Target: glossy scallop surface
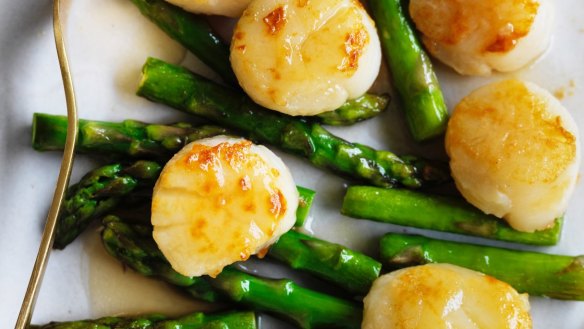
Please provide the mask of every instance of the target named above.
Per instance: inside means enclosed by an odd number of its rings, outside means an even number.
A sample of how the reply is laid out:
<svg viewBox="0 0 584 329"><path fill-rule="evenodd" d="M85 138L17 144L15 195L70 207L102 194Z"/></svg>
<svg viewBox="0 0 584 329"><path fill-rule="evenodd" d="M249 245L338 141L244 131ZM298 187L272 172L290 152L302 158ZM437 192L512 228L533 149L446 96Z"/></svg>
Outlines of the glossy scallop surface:
<svg viewBox="0 0 584 329"><path fill-rule="evenodd" d="M160 249L176 271L186 276L218 275L224 266L247 259L252 255L262 251L293 226L298 202L298 193L290 172L281 160L268 149L243 139L223 136L217 136L188 144L170 160L163 170L154 188L152 211L153 236Z"/></svg>
<svg viewBox="0 0 584 329"><path fill-rule="evenodd" d="M255 102L270 109L292 115L312 115L336 109L348 99L359 97L367 91L377 77L381 62L381 48L374 23L360 3L356 0L324 0L318 1L296 0L257 0L252 2L238 22L234 32L231 47L231 63L240 85Z"/></svg>
<svg viewBox="0 0 584 329"><path fill-rule="evenodd" d="M549 0L492 0L484 1L452 0L411 0L409 7L411 16L417 28L421 32L423 43L431 54L460 73L467 75L487 75L494 71L506 72L516 70L529 64L547 49L552 34L554 10L553 3Z"/></svg>
<svg viewBox="0 0 584 329"><path fill-rule="evenodd" d="M459 190L467 200L485 212L506 219L513 228L523 231L532 231L545 228L552 224L555 218L563 215L576 184L580 159L580 148L577 127L569 112L550 93L534 84L517 80L506 80L484 86L471 93L456 106L448 126L445 141L453 177Z"/></svg>
<svg viewBox="0 0 584 329"><path fill-rule="evenodd" d="M379 277L374 283L364 302L364 317L362 329L490 329L526 329L532 327L527 294L519 294L509 285L484 274L448 264L429 264L402 269Z"/></svg>

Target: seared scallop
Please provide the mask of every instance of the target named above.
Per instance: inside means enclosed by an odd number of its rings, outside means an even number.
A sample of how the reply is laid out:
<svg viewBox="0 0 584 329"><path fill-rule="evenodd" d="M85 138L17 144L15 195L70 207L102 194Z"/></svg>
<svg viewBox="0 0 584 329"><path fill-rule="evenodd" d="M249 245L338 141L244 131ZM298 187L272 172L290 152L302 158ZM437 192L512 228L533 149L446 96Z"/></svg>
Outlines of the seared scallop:
<svg viewBox="0 0 584 329"><path fill-rule="evenodd" d="M529 311L528 295L518 293L509 285L484 274L449 264L429 264L400 270L378 277L364 301L364 317L362 325L363 329L486 329L494 328L501 329L525 329L533 327Z"/></svg>
<svg viewBox="0 0 584 329"><path fill-rule="evenodd" d="M248 140L223 136L218 136L189 143L166 164L155 186L152 203L152 223L154 227L153 237L162 252L176 271L187 276L218 275L224 267L235 262L244 260L268 247L293 226L298 202L298 193L291 174L281 159L265 147L253 144Z"/></svg>
<svg viewBox="0 0 584 329"><path fill-rule="evenodd" d="M238 22L234 32L231 47L231 63L240 85L255 102L267 108L291 115L312 115L336 109L347 100L359 97L368 90L378 75L381 62L381 52L379 40L374 23L360 3L356 0L324 0L318 1L296 0L256 0L251 3Z"/></svg>
<svg viewBox="0 0 584 329"><path fill-rule="evenodd" d="M187 11L200 14L225 16L230 17L239 17L251 1L252 0L165 0L174 5L181 7Z"/></svg>
<svg viewBox="0 0 584 329"><path fill-rule="evenodd" d="M490 0L486 1L468 0L411 0L409 8L411 16L417 28L421 32L423 43L431 54L460 73L467 75L489 75L493 70L503 72L513 71L529 64L546 50L549 44L552 30L554 9L550 0Z"/></svg>
<svg viewBox="0 0 584 329"><path fill-rule="evenodd" d="M553 224L555 218L564 214L576 183L580 159L580 149L577 126L568 111L547 91L532 83L515 80L506 80L482 87L465 97L455 108L447 128L446 139L446 149L449 156L452 175L459 190L468 201L486 213L503 218L515 229L528 232L543 229Z"/></svg>

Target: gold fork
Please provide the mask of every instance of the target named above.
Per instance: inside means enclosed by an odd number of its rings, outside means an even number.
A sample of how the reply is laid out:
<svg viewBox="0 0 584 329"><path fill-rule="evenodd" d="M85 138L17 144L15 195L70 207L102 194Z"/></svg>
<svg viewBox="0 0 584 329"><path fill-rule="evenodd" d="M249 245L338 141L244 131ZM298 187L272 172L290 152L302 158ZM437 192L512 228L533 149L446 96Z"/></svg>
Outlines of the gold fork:
<svg viewBox="0 0 584 329"><path fill-rule="evenodd" d="M54 36L65 93L66 98L68 121L67 135L63 157L55 190L40 244L36 260L32 271L27 289L16 324L14 329L23 329L27 328L30 322L40 286L46 267L48 261L48 257L54 241L54 235L57 219L65 194L66 189L68 185L74 158L74 148L76 143L78 130L77 125L78 119L73 86L67 57L65 47L60 14L60 0L53 0L53 24Z"/></svg>

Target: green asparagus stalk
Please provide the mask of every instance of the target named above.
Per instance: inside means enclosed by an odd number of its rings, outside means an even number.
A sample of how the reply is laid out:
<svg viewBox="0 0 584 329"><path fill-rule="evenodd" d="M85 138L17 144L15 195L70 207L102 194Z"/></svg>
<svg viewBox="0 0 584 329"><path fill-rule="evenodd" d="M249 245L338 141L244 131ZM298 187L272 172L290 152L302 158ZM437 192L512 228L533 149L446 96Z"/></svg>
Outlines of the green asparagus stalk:
<svg viewBox="0 0 584 329"><path fill-rule="evenodd" d="M217 73L228 84L232 86L238 86L238 82L232 70L229 58L229 46L221 41L220 37L214 33L205 17L187 12L180 8L172 5L163 0L132 0L144 16L160 27L164 32L177 41ZM359 98L347 102L338 109L315 117L323 123L331 125L350 125L377 115L386 109L389 102L389 96L367 94Z"/></svg>
<svg viewBox="0 0 584 329"><path fill-rule="evenodd" d="M194 140L229 133L227 129L218 126L206 125L193 126L191 123L181 122L170 125L154 124L145 123L133 120L125 120L121 122L111 122L81 119L79 123L79 137L76 146L76 151L83 153L102 154L108 155L117 154L127 157L168 159L183 146ZM62 151L65 143L67 124L66 116L55 115L43 113L34 113L32 127L32 147L38 151ZM323 115L323 122L327 123L345 120L343 116L349 116L360 108L373 108L375 103L386 102L383 97L372 95L366 95L357 99L349 101L337 111L329 112ZM359 103L359 105L350 110L345 113L344 109Z"/></svg>
<svg viewBox="0 0 584 329"><path fill-rule="evenodd" d="M29 326L30 329L220 329L257 329L258 325L256 320L256 316L254 312L232 312L216 314L208 314L197 312L175 319L171 319L161 315L156 314L131 317L107 317L96 319L66 322L54 322L40 326Z"/></svg>
<svg viewBox="0 0 584 329"><path fill-rule="evenodd" d="M395 86L402 102L408 125L413 137L417 141L423 141L443 134L446 128L448 117L448 113L441 90L430 60L420 44L401 3L404 0L370 0L369 4L379 33L383 51L392 75Z"/></svg>
<svg viewBox="0 0 584 329"><path fill-rule="evenodd" d="M267 255L285 263L295 269L303 270L341 287L348 292L358 294L367 294L373 282L379 275L381 268L381 264L375 260L361 253L340 245L322 240L294 231L290 231L280 237L280 238L270 249Z"/></svg>
<svg viewBox="0 0 584 329"><path fill-rule="evenodd" d="M120 203L124 196L142 186L152 186L160 173L161 167L158 163L150 161L137 161L128 165L116 164L104 166L94 170L85 175L78 183L68 188L57 222L54 245L58 249L62 249L71 242L96 218L103 215Z"/></svg>
<svg viewBox="0 0 584 329"><path fill-rule="evenodd" d="M188 123L179 123L172 125L149 124L133 120L127 120L115 123L110 122L85 120L81 119L79 123L79 135L75 151L84 153L119 154L132 157L168 159L185 145L195 140L228 133L226 129L211 125L193 126ZM64 149L67 127L67 120L66 116L53 115L36 112L33 116L32 131L32 144L34 149L40 151L60 151Z"/></svg>
<svg viewBox="0 0 584 329"><path fill-rule="evenodd" d="M178 7L172 5L163 0L131 0L134 5L139 8L140 12L154 23L173 39L177 41L196 56L204 63L220 75L225 82L231 85L237 85L237 80L231 68L229 60L229 47L222 42L220 38L211 28L205 16L190 13Z"/></svg>
<svg viewBox="0 0 584 329"><path fill-rule="evenodd" d="M297 186L299 194L299 204L296 213L296 218L295 227L303 227L306 221L309 216L310 210L316 194L316 192L305 187Z"/></svg>
<svg viewBox="0 0 584 329"><path fill-rule="evenodd" d="M107 251L114 256L139 273L148 276L156 276L167 282L180 286L196 298L208 301L227 299L259 311L269 312L286 319L304 329L317 328L360 328L362 309L350 302L300 287L290 280L281 280L267 279L242 272L233 267L225 268L216 278L204 277L191 278L183 276L173 270L157 248L151 236L151 227L126 224L114 216L109 216L104 220L105 228L102 234L102 238Z"/></svg>
<svg viewBox="0 0 584 329"><path fill-rule="evenodd" d="M374 117L386 110L390 101L390 96L387 94L378 95L372 94L365 94L357 98L346 101L342 106L335 110L326 112L319 114L314 117L310 117L308 119L320 121L321 124L336 126L348 126Z"/></svg>
<svg viewBox="0 0 584 329"><path fill-rule="evenodd" d="M347 292L358 295L363 295L367 293L374 280L378 277L381 269L381 264L370 257L341 245L319 239L294 231L289 231L281 236L269 249L266 256L284 263L292 268L307 272L317 277L342 288ZM115 210L111 213L121 218L124 222L150 226L150 213L145 211L135 210L124 205L122 212Z"/></svg>
<svg viewBox="0 0 584 329"><path fill-rule="evenodd" d="M158 248L152 237L152 226L141 224L130 225L124 222L118 216L108 215L103 220L104 229L102 232L102 240L108 253L132 268L141 275L159 278L166 282L179 287L190 295L199 300L210 302L226 301L225 297L214 289L204 277L186 277L174 271L162 253Z"/></svg>
<svg viewBox="0 0 584 329"><path fill-rule="evenodd" d="M247 306L257 310L272 313L304 329L317 328L339 328L354 329L361 328L362 308L351 302L301 287L287 279L268 279L255 276L227 267L216 279L211 281L212 286L224 293L233 301Z"/></svg>
<svg viewBox="0 0 584 329"><path fill-rule="evenodd" d="M380 243L380 251L383 264L393 268L430 263L448 263L479 271L508 283L520 292L536 296L544 296L557 299L584 300L584 256L565 256L507 249L432 239L420 236L397 234L384 235Z"/></svg>
<svg viewBox="0 0 584 329"><path fill-rule="evenodd" d="M162 166L159 162L139 160L133 163L125 165L118 163L104 166L91 171L87 174L77 183L68 188L57 222L54 247L58 249L63 249L88 227L92 221L112 211L120 202L145 204L144 197L151 198L152 188L160 173ZM308 216L315 194L312 190L302 187L298 187L300 200L297 212L296 226L302 226ZM132 197L137 198L133 202Z"/></svg>
<svg viewBox="0 0 584 329"><path fill-rule="evenodd" d="M412 227L477 236L484 238L534 245L555 245L560 239L562 220L558 219L551 228L531 233L517 231L495 216L487 215L463 200L458 198L425 194L413 191L394 189L385 189L367 186L353 186L348 189L344 198L341 213L347 216Z"/></svg>
<svg viewBox="0 0 584 329"><path fill-rule="evenodd" d="M185 112L218 122L232 129L236 129L248 137L261 143L266 143L278 146L285 151L307 158L312 164L380 186L389 187L399 185L411 188L419 188L425 185L441 183L449 179L449 174L425 161L411 157L401 158L388 151L378 151L364 145L348 142L333 135L318 124L270 111L255 104L245 95L237 91L225 88L184 69L150 57L143 68L143 77L139 87L138 94L151 100L163 103Z"/></svg>

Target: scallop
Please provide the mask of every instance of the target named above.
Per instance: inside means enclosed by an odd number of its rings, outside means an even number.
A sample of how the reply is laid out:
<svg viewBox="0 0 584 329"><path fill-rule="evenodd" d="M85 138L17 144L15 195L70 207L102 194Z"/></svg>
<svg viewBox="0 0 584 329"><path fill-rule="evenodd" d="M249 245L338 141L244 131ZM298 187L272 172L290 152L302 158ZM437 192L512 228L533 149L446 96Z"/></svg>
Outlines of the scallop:
<svg viewBox="0 0 584 329"><path fill-rule="evenodd" d="M244 1L236 0L166 0L167 2L180 7L190 12L199 14L212 15L216 15L236 18L239 17L252 0L242 0Z"/></svg>
<svg viewBox="0 0 584 329"><path fill-rule="evenodd" d="M550 0L497 0L479 1L457 0L411 0L409 7L411 17L422 36L422 41L431 54L460 73L466 75L489 75L493 70L501 72L514 71L529 64L545 52L550 42L553 25L554 8Z"/></svg>
<svg viewBox="0 0 584 329"><path fill-rule="evenodd" d="M267 108L291 115L312 115L336 109L349 99L357 98L368 90L378 75L381 63L381 48L374 23L360 3L356 0L324 0L318 1L296 0L256 0L251 3L237 23L231 45L231 63L240 85L255 102Z"/></svg>
<svg viewBox="0 0 584 329"><path fill-rule="evenodd" d="M489 328L506 329L525 329L533 327L529 311L528 295L518 293L509 285L487 275L457 266L446 264L429 264L400 270L378 277L364 301L364 316L362 329L454 329L485 329Z"/></svg>
<svg viewBox="0 0 584 329"><path fill-rule="evenodd" d="M548 228L556 218L564 214L576 183L580 159L580 146L578 130L575 122L567 110L547 91L532 83L516 80L505 80L481 87L466 97L455 107L447 129L445 142L453 178L459 190L466 199L484 212L503 218L515 229L528 232Z"/></svg>
<svg viewBox="0 0 584 329"><path fill-rule="evenodd" d="M153 236L159 248L176 271L187 276L218 275L225 266L243 260L266 249L293 226L299 197L291 174L281 159L264 146L256 145L245 139L222 136L218 136L189 143L171 159L163 169L154 189L151 220L154 227Z"/></svg>

